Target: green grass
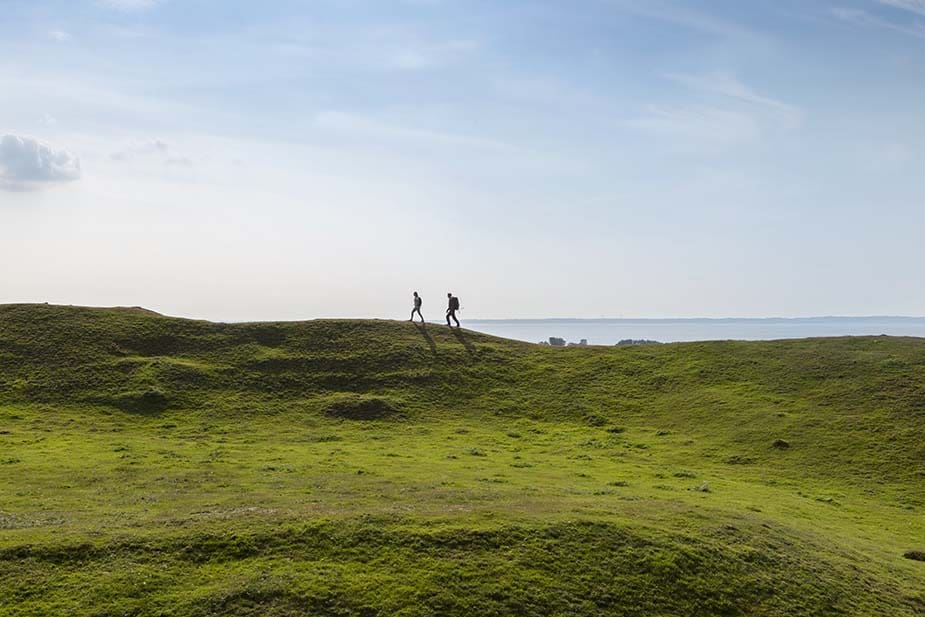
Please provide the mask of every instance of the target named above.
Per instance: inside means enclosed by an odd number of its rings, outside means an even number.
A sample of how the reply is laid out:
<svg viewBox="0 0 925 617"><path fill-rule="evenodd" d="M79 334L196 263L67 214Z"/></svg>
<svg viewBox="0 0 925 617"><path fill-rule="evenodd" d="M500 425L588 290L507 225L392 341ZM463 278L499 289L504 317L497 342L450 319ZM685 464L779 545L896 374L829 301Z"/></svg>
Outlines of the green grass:
<svg viewBox="0 0 925 617"><path fill-rule="evenodd" d="M11 304L0 308L0 615L641 615L925 615L925 563L902 557L925 547L925 340L875 337L769 342L719 342L619 348L547 348L433 326L383 321L328 321L231 325L167 318L140 311Z"/></svg>

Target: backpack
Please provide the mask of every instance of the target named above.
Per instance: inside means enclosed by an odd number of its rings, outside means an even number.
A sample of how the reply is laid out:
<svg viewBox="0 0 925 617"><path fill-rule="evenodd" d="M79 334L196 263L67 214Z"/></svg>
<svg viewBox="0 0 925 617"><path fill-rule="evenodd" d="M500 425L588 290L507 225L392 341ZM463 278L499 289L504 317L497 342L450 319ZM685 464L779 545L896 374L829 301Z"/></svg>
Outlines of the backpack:
<svg viewBox="0 0 925 617"><path fill-rule="evenodd" d="M450 309L453 310L459 310L460 308L460 303L459 298L454 296L455 297L451 297L450 302Z"/></svg>

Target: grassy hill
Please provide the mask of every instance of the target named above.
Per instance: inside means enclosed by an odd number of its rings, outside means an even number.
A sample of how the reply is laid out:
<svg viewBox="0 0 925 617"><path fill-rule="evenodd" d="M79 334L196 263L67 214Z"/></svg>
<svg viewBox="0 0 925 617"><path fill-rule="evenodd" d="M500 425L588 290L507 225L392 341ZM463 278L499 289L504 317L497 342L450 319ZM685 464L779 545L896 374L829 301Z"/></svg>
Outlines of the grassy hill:
<svg viewBox="0 0 925 617"><path fill-rule="evenodd" d="M880 337L818 339L777 342L718 342L620 348L547 348L442 327L383 321L222 324L169 318L139 310L0 305L0 615L405 615L702 615L925 615L925 563L903 557L925 546L925 340Z"/></svg>

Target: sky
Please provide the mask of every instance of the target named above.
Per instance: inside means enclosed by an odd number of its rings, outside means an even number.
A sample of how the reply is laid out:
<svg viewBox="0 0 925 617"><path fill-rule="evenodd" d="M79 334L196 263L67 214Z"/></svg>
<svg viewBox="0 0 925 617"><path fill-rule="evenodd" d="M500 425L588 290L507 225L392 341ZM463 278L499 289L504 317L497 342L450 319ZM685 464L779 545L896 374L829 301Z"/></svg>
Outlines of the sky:
<svg viewBox="0 0 925 617"><path fill-rule="evenodd" d="M925 0L273 0L0 0L0 301L145 307L167 314L226 321L358 317L403 318L411 309L411 291L421 291L426 318L441 319L448 291L460 296L465 318L618 317L728 317L925 314Z"/></svg>

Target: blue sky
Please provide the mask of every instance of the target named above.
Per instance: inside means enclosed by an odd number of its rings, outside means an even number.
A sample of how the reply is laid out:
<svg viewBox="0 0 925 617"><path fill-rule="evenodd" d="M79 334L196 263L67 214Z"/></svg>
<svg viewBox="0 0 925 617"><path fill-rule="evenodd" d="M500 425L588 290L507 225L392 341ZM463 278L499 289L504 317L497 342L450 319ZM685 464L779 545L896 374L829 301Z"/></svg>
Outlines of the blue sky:
<svg viewBox="0 0 925 617"><path fill-rule="evenodd" d="M465 317L603 317L925 314L920 264L925 263L925 0L782 0L726 1L636 0L525 1L435 0L56 0L3 0L0 29L0 262L4 264L0 302L33 301L101 305L141 305L172 314L228 320L403 315L413 289L423 292L426 315L439 318L446 290L462 296Z"/></svg>

